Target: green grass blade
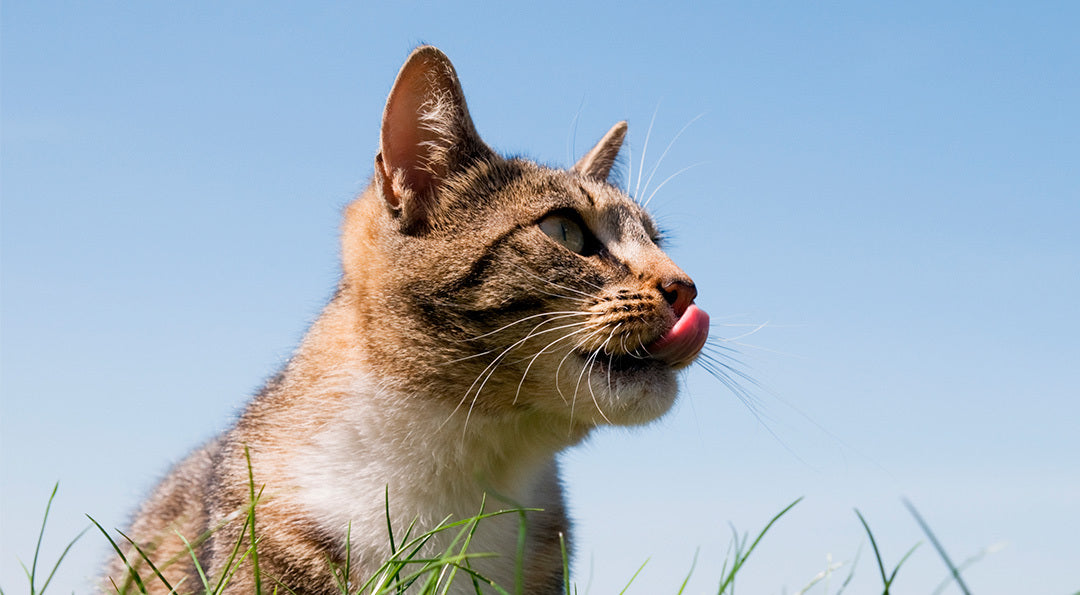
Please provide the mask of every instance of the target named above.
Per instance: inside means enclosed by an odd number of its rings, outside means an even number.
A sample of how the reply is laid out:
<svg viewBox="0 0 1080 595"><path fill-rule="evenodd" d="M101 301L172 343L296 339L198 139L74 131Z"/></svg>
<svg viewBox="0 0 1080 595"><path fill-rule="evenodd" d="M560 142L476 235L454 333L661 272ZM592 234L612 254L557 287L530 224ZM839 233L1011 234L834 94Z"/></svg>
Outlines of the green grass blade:
<svg viewBox="0 0 1080 595"><path fill-rule="evenodd" d="M524 561L527 538L526 534L527 528L527 519L524 509L518 509L519 520L517 546L515 565L515 595L523 595L524 591Z"/></svg>
<svg viewBox="0 0 1080 595"><path fill-rule="evenodd" d="M24 562L20 558L19 562L22 569L24 573L27 578L27 580L32 582L30 569L26 566ZM30 593L33 595L33 592Z"/></svg>
<svg viewBox="0 0 1080 595"><path fill-rule="evenodd" d="M229 557L223 566L225 570L220 577L212 593L218 593L222 592L225 586L247 555L247 552L241 555L240 552L243 540L247 533L248 529L248 524L252 518L248 515L245 519L244 524L238 533L237 539L231 552ZM240 556L239 562L236 556Z"/></svg>
<svg viewBox="0 0 1080 595"><path fill-rule="evenodd" d="M249 478L250 518L250 534L251 544L250 555L253 567L253 576L255 584L255 595L262 595L261 584L261 576L256 545L256 526L255 507L256 501L255 486L249 449L246 444L244 449ZM260 495L262 490L260 487Z"/></svg>
<svg viewBox="0 0 1080 595"><path fill-rule="evenodd" d="M897 565L894 569L890 576L888 583L891 586L895 579L898 572L901 567L907 560L916 550L921 544L921 543L917 543L908 550L900 560Z"/></svg>
<svg viewBox="0 0 1080 595"><path fill-rule="evenodd" d="M210 589L209 581L199 562L194 548L184 536L179 531L175 531L175 533L182 541L191 558L204 587L206 593L209 594L216 593Z"/></svg>
<svg viewBox="0 0 1080 595"><path fill-rule="evenodd" d="M424 570L423 572L431 572L444 566L452 566L470 575L476 582L485 584L492 588L500 595L511 595L510 593L490 579L464 564L468 558L479 557L485 557L487 556L470 555L465 556L454 556L450 558L443 558L432 560L435 566Z"/></svg>
<svg viewBox="0 0 1080 595"><path fill-rule="evenodd" d="M695 552L691 566L678 591L676 595L682 595L689 581L695 570L699 555L700 551L700 547L695 550Z"/></svg>
<svg viewBox="0 0 1080 595"><path fill-rule="evenodd" d="M347 525L345 558L344 577L344 587L343 591L344 595L349 595L348 585L349 585L351 574L351 519Z"/></svg>
<svg viewBox="0 0 1080 595"><path fill-rule="evenodd" d="M374 593L381 593L390 587L386 585L394 580L407 563L419 563L423 561L414 559L430 539L439 532L460 524L460 523L447 524L447 520L451 517L446 517L433 529L422 534L402 544L395 554L386 560L358 590ZM410 535L415 522L410 524ZM411 550L402 557L404 550Z"/></svg>
<svg viewBox="0 0 1080 595"><path fill-rule="evenodd" d="M875 555L881 578L885 589L883 595L889 595L890 579L886 576L886 572L880 552L872 532L867 522L859 510L856 507L854 510L868 536Z"/></svg>
<svg viewBox="0 0 1080 595"><path fill-rule="evenodd" d="M479 520L483 517L487 494L483 493L481 500L480 510L477 515L470 519L470 522L463 531L465 533L463 543L459 553L463 555L467 553L479 524ZM442 595L447 595L449 589L457 573L457 568L453 567L450 571L442 591ZM470 579L473 584L474 590L478 595L482 595L479 582L477 578L470 575ZM459 534L451 543L447 549L447 553L453 549L456 543L463 535L460 531ZM443 576L441 571L438 576L431 575L441 581ZM468 558L465 559L466 567L468 564Z"/></svg>
<svg viewBox="0 0 1080 595"><path fill-rule="evenodd" d="M117 544L103 527L93 518L86 515L89 519L102 533L112 546L129 572L129 578L133 580L139 589L140 593L146 594L147 590L138 573L131 565ZM121 592L118 587L116 591ZM126 589L122 592L126 593Z"/></svg>
<svg viewBox="0 0 1080 595"><path fill-rule="evenodd" d="M957 567L955 566L934 534L910 501L905 498L902 500L904 504L920 526L947 566L952 574L954 579L959 587L965 595L970 595L970 591L964 582Z"/></svg>
<svg viewBox="0 0 1080 595"><path fill-rule="evenodd" d="M436 558L422 559L414 559L408 562L420 568L402 576L401 585L390 584L388 579L376 582L368 581L372 584L369 591L367 586L363 589L372 594L398 593L402 589L407 589L416 581L422 577L455 565L463 572L474 575L500 592L509 595L506 591L464 564L469 558L490 557L485 554L468 554L464 555L454 554ZM432 584L431 578L438 579L438 577L429 577L429 585ZM389 561L383 564L385 568L391 562ZM423 590L422 593L430 593L430 590ZM400 560L396 564L401 565Z"/></svg>
<svg viewBox="0 0 1080 595"><path fill-rule="evenodd" d="M251 553L252 549L250 546L240 557L236 562L226 573L226 579L220 583L216 590L212 593L216 594L224 592L225 585L227 585L232 576L237 572L248 558Z"/></svg>
<svg viewBox="0 0 1080 595"><path fill-rule="evenodd" d="M395 555L397 551L394 538L389 507L389 487L386 483L384 501L385 513L385 517L387 525L387 530L389 538L391 556Z"/></svg>
<svg viewBox="0 0 1080 595"><path fill-rule="evenodd" d="M736 558L729 573L720 586L719 593L724 593L728 586L732 584L738 571L743 565L764 536L777 521L799 503L804 497L800 497L794 501L774 516L761 531L745 552L741 552L741 546L736 548Z"/></svg>
<svg viewBox="0 0 1080 595"><path fill-rule="evenodd" d="M48 500L45 512L39 533L33 559L29 573L30 587L30 591L31 595L36 595L35 585L36 571L37 564L44 533L52 503L57 493L59 484L57 481Z"/></svg>
<svg viewBox="0 0 1080 595"><path fill-rule="evenodd" d="M563 573L564 593L566 595L571 595L571 590L568 555L564 533L560 531L558 535L559 536L560 548L562 560ZM4 595L1 592L0 595Z"/></svg>
<svg viewBox="0 0 1080 595"><path fill-rule="evenodd" d="M57 560L37 595L43 595L63 560L70 550L81 537L88 531L90 527L86 527L69 542Z"/></svg>
<svg viewBox="0 0 1080 595"><path fill-rule="evenodd" d="M960 563L957 567L960 572L962 572L979 561L986 556L995 553L1004 547L1005 543L999 543L984 548L972 556ZM930 595L938 595L944 591L952 581L952 576L950 575L938 585L938 587ZM1080 593L1076 593L1075 595L1080 595Z"/></svg>
<svg viewBox="0 0 1080 595"><path fill-rule="evenodd" d="M289 587L282 582L276 577L272 577L275 582L277 583L274 587L273 593L276 595L278 592L279 588L283 589L291 595L299 595Z"/></svg>
<svg viewBox="0 0 1080 595"><path fill-rule="evenodd" d="M175 590L172 585L168 582L159 570L145 553L138 545L135 541L122 532L118 532L135 550L139 555L148 565L161 582L168 588L170 592L174 592Z"/></svg>
<svg viewBox="0 0 1080 595"><path fill-rule="evenodd" d="M621 590L619 595L625 595L626 592L630 587L636 578L648 563L650 559L646 559L639 567L632 576L624 588Z"/></svg>

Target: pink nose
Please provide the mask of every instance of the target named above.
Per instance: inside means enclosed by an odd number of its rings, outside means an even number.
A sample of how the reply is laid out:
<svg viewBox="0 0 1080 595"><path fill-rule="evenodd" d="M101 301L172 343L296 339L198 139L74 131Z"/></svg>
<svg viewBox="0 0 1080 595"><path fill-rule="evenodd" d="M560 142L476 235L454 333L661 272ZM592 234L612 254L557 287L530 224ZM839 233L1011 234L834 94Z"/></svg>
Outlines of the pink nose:
<svg viewBox="0 0 1080 595"><path fill-rule="evenodd" d="M673 308L676 317L681 317L696 297L697 293L694 283L687 277L682 279L669 279L661 282L659 288L666 300Z"/></svg>

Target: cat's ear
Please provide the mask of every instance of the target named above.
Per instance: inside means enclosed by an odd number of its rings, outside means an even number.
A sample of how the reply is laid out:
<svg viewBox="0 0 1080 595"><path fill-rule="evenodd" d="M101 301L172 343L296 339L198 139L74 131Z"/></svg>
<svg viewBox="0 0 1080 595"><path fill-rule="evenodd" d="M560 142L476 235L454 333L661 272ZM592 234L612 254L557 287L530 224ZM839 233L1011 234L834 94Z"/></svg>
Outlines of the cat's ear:
<svg viewBox="0 0 1080 595"><path fill-rule="evenodd" d="M382 196L388 206L401 220L403 229L413 229L426 223L437 207L439 187L449 175L470 162L493 154L480 138L473 125L457 75L448 57L435 47L423 46L413 51L401 69L388 98L382 120L380 150L375 167Z"/></svg>
<svg viewBox="0 0 1080 595"><path fill-rule="evenodd" d="M627 121L622 121L615 124L593 148L574 165L571 171L589 177L601 180L606 180L614 164L626 134L627 130Z"/></svg>

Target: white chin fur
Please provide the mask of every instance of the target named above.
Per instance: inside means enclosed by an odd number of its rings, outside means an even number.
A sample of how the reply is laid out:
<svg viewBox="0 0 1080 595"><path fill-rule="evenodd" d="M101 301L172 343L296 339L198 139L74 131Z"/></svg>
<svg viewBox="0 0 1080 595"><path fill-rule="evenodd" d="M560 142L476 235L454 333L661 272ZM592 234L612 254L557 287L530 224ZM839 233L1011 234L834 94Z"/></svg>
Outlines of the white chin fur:
<svg viewBox="0 0 1080 595"><path fill-rule="evenodd" d="M678 386L675 370L659 366L627 371L612 372L609 377L605 371L595 370L580 377L580 366L577 371L560 380L561 394L556 405L572 415L575 420L589 421L596 425L607 424L625 426L639 425L651 422L663 415L672 407L678 392Z"/></svg>

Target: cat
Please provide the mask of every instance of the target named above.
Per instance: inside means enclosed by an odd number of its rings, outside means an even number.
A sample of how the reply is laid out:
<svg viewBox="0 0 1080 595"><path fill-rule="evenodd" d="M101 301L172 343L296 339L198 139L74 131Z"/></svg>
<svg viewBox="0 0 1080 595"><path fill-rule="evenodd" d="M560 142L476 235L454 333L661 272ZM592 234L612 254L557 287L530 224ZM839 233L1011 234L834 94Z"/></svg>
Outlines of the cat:
<svg viewBox="0 0 1080 595"><path fill-rule="evenodd" d="M341 238L342 275L336 291L283 369L248 404L232 428L177 463L138 511L127 533L160 572L160 577L130 547L124 555L152 593L202 591L203 582L180 535L186 538L212 586L228 575L225 593L255 593L253 559L236 556L251 544L245 521L254 492L258 563L263 589L321 595L341 592L331 564L342 574L348 552L348 580L355 591L391 554L388 524L400 541L411 525L414 536L447 518L460 519L502 508L527 507L524 558L518 561L519 514L498 515L479 522L468 551L498 554L469 561L471 569L509 590L514 588L519 562L525 593L563 593L562 538L569 530L555 456L583 439L598 425L642 425L666 413L677 395L676 372L692 363L708 337L708 315L695 304L695 283L660 249L660 233L645 209L608 181L628 127L620 121L568 171L497 155L476 134L455 69L441 50L425 45L414 50L401 68L387 100L371 185L345 209ZM105 589L135 592L132 575L118 555L106 572ZM436 533L423 552L442 552L454 533ZM449 592L477 592L463 571Z"/></svg>

